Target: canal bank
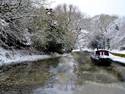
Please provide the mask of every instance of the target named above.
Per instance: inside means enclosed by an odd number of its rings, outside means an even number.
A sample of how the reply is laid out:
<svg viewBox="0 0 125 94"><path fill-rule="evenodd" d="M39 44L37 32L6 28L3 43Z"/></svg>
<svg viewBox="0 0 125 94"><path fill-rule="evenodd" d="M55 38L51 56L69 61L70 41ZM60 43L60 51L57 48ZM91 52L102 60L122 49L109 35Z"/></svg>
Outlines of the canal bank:
<svg viewBox="0 0 125 94"><path fill-rule="evenodd" d="M124 83L123 75L124 75L125 68L121 66L120 71L118 70L117 65L112 65L108 67L99 67L92 64L88 52L75 52L71 54L69 54L69 55L51 59L43 60L38 62L19 64L11 66L8 70L2 71L0 73L0 94L106 94L104 93L114 94L114 92L118 92L118 94L124 94L125 90Z"/></svg>

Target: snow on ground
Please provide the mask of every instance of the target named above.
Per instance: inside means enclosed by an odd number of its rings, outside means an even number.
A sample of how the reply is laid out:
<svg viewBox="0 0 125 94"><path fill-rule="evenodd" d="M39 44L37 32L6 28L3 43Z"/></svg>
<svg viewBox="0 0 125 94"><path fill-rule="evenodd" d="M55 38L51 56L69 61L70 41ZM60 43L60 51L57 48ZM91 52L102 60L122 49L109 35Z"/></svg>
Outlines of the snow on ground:
<svg viewBox="0 0 125 94"><path fill-rule="evenodd" d="M31 53L25 50L15 50L17 51L6 50L2 48L0 48L0 66L3 65L5 65L13 63L14 63L29 62L34 61L46 59L51 58L58 57L62 55L58 55L57 54L55 55L42 55ZM66 54L65 54L62 56L66 56Z"/></svg>
<svg viewBox="0 0 125 94"><path fill-rule="evenodd" d="M119 62L125 64L125 58L117 56L110 54L109 57L111 59L114 61Z"/></svg>
<svg viewBox="0 0 125 94"><path fill-rule="evenodd" d="M119 51L121 50L112 50L109 52L121 54L125 54L125 50Z"/></svg>
<svg viewBox="0 0 125 94"><path fill-rule="evenodd" d="M94 50L87 48L82 48L80 49L75 49L71 51L74 52L78 52L82 51L93 52Z"/></svg>
<svg viewBox="0 0 125 94"><path fill-rule="evenodd" d="M119 62L125 64L125 58L124 57L116 56L112 54L110 54L109 57L111 59L114 61ZM117 50L112 50L109 52L114 53L121 54L125 54L125 53L124 49L123 51Z"/></svg>

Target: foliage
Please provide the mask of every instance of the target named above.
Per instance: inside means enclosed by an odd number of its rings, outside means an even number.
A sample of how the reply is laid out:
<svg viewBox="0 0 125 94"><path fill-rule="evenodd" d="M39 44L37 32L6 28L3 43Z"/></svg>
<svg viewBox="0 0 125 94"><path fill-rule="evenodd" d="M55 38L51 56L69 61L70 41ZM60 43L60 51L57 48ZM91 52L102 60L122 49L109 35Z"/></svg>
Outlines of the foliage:
<svg viewBox="0 0 125 94"><path fill-rule="evenodd" d="M91 22L90 26L91 25L91 27L89 27L89 29L91 32L89 37L90 37L89 45L88 46L92 48L104 48L102 49L106 48L107 45L106 44L108 39L107 38L105 35L106 31L107 33L107 28L110 24L111 23L116 19L118 18L116 16L102 15L98 15L92 18L90 24Z"/></svg>
<svg viewBox="0 0 125 94"><path fill-rule="evenodd" d="M108 36L106 37L110 39L110 45L111 49L115 49L124 50L125 44L124 46L125 42L125 32L124 34L125 30L125 18L123 17L124 18L119 18L112 22L108 27L108 32L104 35Z"/></svg>
<svg viewBox="0 0 125 94"><path fill-rule="evenodd" d="M20 48L23 47L30 46L30 43L28 43L27 36L25 36L28 30L26 28L28 21L27 17L28 17L30 13L31 15L31 10L33 9L32 6L32 4L30 0L1 0L0 3L0 23L1 21L0 27L1 25L0 32L0 37L1 35L0 42L1 46L8 48L14 48L12 47L16 48Z"/></svg>
<svg viewBox="0 0 125 94"><path fill-rule="evenodd" d="M62 9L58 10L46 9L42 7L38 9L36 9L38 10L34 12L40 15L38 17L34 17L32 25L33 29L35 29L35 35L37 32L37 34L39 38L34 38L33 38L35 42L34 41L35 48L40 48L42 49L40 50L45 50L47 52L58 52L60 53L65 52L69 52L74 48L75 42L75 33L73 31L77 29L75 28L74 30L72 25L72 27L70 26L76 22L73 22L74 19L71 19L71 15L73 17L77 16L73 14L71 11L67 10L64 13L64 6ZM38 39L39 42L38 43L36 42L37 40L35 39ZM44 39L40 40L40 38L41 37ZM38 44L40 45L37 44L41 41L41 44ZM66 14L68 13L69 15ZM71 8L73 8L72 6ZM38 45L38 47L36 46ZM44 45L44 49L43 47ZM68 20L69 19L71 20Z"/></svg>
<svg viewBox="0 0 125 94"><path fill-rule="evenodd" d="M107 40L111 39L112 38L106 37L107 27L117 18L116 16L102 15L98 15L94 17L90 18L91 17L87 17L78 10L78 8L72 5L65 5L67 4L59 5L53 9L46 9L44 5L47 0L1 0L0 3L0 46L2 46L6 48L19 48L32 47L36 49L36 50L48 52L56 52L60 53L67 52L71 52L72 49L76 48L76 44L80 45L92 48L104 48L108 45L106 45ZM122 41L124 41L124 38L122 38ZM81 31L87 31L85 32L81 33L83 32ZM120 28L116 28L119 29L120 32ZM83 41L80 40L85 40Z"/></svg>
<svg viewBox="0 0 125 94"><path fill-rule="evenodd" d="M115 53L112 52L111 54L113 54L113 55L125 58L125 54Z"/></svg>

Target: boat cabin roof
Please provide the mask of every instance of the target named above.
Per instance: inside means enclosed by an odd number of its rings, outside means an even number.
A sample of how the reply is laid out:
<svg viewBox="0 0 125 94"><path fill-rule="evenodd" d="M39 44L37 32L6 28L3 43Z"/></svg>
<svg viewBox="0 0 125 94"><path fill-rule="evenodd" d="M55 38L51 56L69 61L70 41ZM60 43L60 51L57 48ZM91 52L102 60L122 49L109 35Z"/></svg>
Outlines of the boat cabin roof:
<svg viewBox="0 0 125 94"><path fill-rule="evenodd" d="M97 50L95 54L99 56L102 55L110 56L109 55L109 51L105 50Z"/></svg>

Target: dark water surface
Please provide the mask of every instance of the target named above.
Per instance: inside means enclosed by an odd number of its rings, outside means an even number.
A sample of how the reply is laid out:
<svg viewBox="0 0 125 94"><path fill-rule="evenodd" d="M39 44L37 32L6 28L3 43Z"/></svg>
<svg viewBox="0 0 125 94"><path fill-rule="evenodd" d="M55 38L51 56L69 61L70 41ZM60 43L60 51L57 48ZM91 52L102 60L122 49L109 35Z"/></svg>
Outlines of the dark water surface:
<svg viewBox="0 0 125 94"><path fill-rule="evenodd" d="M31 63L27 63L12 65L5 67L0 68L0 94L125 94L125 84L124 80L125 76L125 67L114 64L108 67L102 67L96 66L92 64L88 52L74 52L76 53L69 54L65 56L60 57L41 61Z"/></svg>

